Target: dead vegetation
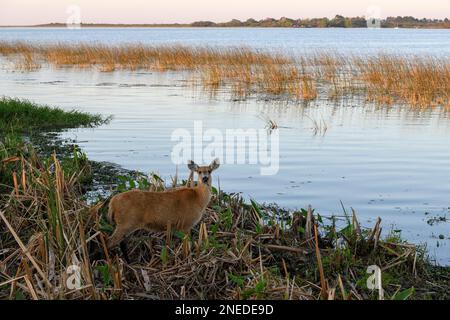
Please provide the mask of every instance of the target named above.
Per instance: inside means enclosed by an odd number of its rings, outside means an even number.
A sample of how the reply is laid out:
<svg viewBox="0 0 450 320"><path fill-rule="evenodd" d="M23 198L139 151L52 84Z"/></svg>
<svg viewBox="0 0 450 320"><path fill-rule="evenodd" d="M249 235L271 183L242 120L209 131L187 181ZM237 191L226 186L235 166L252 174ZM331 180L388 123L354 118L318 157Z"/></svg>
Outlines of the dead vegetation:
<svg viewBox="0 0 450 320"><path fill-rule="evenodd" d="M168 46L155 47L140 45L111 46L82 44L71 45L63 44L45 45L11 42L0 42L0 54L9 58L16 62L16 68L31 71L38 69L43 63L54 67L95 68L100 71L109 72L120 70L145 70L161 72L172 71L188 71L194 74L194 84L201 87L209 93L214 93L221 88L226 88L235 99L245 99L253 95L282 99L308 101L320 98L324 92L327 98L336 99L356 94L364 94L369 100L388 105L399 103L421 108L440 106L450 108L450 67L447 59L432 57L405 57L381 54L367 57L348 57L333 53L319 53L302 57L262 52L243 47L223 48Z"/></svg>

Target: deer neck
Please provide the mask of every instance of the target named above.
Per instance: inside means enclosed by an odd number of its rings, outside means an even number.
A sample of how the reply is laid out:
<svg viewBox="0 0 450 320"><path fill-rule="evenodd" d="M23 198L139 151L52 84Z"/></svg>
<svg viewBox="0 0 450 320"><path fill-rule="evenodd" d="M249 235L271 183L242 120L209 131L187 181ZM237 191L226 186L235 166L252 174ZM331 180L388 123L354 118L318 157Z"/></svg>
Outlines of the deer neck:
<svg viewBox="0 0 450 320"><path fill-rule="evenodd" d="M205 207L208 204L211 198L211 187L204 183L202 183L198 185L197 190L199 191L197 191L200 197L203 201L205 203Z"/></svg>

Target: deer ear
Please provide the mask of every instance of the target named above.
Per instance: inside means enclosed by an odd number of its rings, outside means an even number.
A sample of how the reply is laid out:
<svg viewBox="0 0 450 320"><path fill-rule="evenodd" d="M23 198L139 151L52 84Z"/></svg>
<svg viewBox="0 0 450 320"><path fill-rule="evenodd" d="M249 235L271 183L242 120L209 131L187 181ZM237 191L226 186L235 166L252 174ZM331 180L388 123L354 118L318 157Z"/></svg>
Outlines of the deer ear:
<svg viewBox="0 0 450 320"><path fill-rule="evenodd" d="M220 162L218 158L216 158L216 160L215 158L209 166L210 170L214 171L215 170L218 168L219 168L220 164Z"/></svg>
<svg viewBox="0 0 450 320"><path fill-rule="evenodd" d="M196 165L194 161L190 160L188 162L188 166L189 170L193 171L197 171L198 170L198 166L197 163Z"/></svg>

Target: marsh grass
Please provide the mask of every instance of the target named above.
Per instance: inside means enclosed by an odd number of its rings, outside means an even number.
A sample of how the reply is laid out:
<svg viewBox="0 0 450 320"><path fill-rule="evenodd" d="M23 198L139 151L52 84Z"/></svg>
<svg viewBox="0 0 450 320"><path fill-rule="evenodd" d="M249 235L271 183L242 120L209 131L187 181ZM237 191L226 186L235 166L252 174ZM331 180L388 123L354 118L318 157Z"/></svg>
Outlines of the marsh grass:
<svg viewBox="0 0 450 320"><path fill-rule="evenodd" d="M349 57L334 53L323 52L301 57L276 53L267 53L243 47L224 48L169 46L154 47L141 45L108 46L104 45L76 44L33 45L28 43L0 42L0 54L17 61L16 67L23 70L36 70L43 62L58 68L94 68L108 73L117 70L145 70L161 72L174 71L188 71L196 75L197 80L204 90L214 94L222 87L229 88L233 98L245 99L253 95L262 95L268 98L284 98L290 100L310 101L319 98L318 87L328 90L328 98L337 99L357 94L365 94L367 98L380 104L389 104L399 103L421 108L439 106L450 107L449 97L450 87L450 67L447 59L432 57L406 57L383 54L365 57Z"/></svg>
<svg viewBox="0 0 450 320"><path fill-rule="evenodd" d="M15 65L16 69L28 71L34 71L40 69L41 67L40 63L36 61L36 58L34 53L30 51L25 51L20 54L20 56Z"/></svg>
<svg viewBox="0 0 450 320"><path fill-rule="evenodd" d="M380 56L373 58L369 58L363 61L357 61L362 79L366 84L369 98L376 101L379 100L385 103L389 104L395 99L406 102L415 107L431 106L430 107L441 105L448 107L450 106L450 66L447 60L434 58L423 59L417 58L412 58L408 60L401 57L391 56Z"/></svg>
<svg viewBox="0 0 450 320"><path fill-rule="evenodd" d="M65 111L59 108L36 104L27 100L14 99L5 97L0 99L0 132L14 131L17 132L30 132L36 130L45 130L47 129L54 130L79 127L91 127L99 125L110 119L104 119L99 115L93 115L73 110L71 111Z"/></svg>

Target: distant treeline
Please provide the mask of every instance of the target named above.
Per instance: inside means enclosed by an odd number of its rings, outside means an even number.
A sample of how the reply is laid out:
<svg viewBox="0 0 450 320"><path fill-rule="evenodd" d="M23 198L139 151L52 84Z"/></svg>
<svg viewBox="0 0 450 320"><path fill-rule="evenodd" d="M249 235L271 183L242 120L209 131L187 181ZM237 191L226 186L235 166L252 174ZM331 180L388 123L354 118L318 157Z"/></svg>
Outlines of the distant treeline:
<svg viewBox="0 0 450 320"><path fill-rule="evenodd" d="M325 18L292 19L284 17L279 19L269 18L257 20L251 18L245 21L234 19L228 22L217 23L210 21L197 21L192 23L182 24L178 23L158 24L120 24L88 23L82 23L82 27L269 27L292 28L365 28L368 26L366 17L345 17L337 14L333 19ZM450 28L450 20L447 18L443 19L428 19L426 18L420 19L409 16L399 17L390 17L377 21L370 21L372 25L375 23L383 28ZM67 25L62 23L49 23L51 24L39 25L36 27L62 27Z"/></svg>
<svg viewBox="0 0 450 320"><path fill-rule="evenodd" d="M333 19L325 18L299 19L292 19L284 17L277 20L278 19L269 18L261 20L249 19L245 21L234 19L228 22L222 23L216 23L209 21L199 21L189 24L194 27L281 27L288 28L292 27L303 28L327 28L331 27L344 28L364 28L368 26L366 18L362 17L345 17L337 14ZM402 28L450 28L450 20L447 18L443 20L437 19L420 19L409 16L399 17L390 17L380 20L380 26L384 28L393 28L397 27Z"/></svg>

